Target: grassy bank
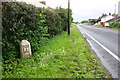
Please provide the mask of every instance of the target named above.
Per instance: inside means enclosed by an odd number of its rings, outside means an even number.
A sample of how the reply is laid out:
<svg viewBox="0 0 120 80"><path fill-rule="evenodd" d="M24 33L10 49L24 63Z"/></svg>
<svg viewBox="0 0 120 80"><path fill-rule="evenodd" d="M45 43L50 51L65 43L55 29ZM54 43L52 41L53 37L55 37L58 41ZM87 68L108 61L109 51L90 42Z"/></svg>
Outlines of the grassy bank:
<svg viewBox="0 0 120 80"><path fill-rule="evenodd" d="M18 59L12 59L8 61L5 61L6 64L3 64L4 69L3 72L3 78L103 78L107 77L106 74L106 73L100 63L96 58L89 48L87 44L82 36L76 27L72 27L71 30L71 35L75 35L71 37L69 37L67 36L67 32L64 32L57 36L56 36L49 40L48 44L47 44L39 49L34 55L35 56L31 59L24 60Z"/></svg>

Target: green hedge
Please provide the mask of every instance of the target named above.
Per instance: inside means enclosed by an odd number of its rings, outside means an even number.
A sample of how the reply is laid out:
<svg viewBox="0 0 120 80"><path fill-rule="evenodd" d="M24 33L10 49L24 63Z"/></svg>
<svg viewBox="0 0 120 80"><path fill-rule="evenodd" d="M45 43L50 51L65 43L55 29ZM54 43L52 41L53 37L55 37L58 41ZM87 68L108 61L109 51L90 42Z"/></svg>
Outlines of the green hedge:
<svg viewBox="0 0 120 80"><path fill-rule="evenodd" d="M110 27L113 28L120 28L120 23L118 22L110 22Z"/></svg>
<svg viewBox="0 0 120 80"><path fill-rule="evenodd" d="M68 23L68 9L67 8L63 8L60 7L56 8L57 15L58 14L59 14L61 18L61 20L62 26L64 31L67 31ZM73 21L72 14L72 10L70 10L70 20L71 24Z"/></svg>
<svg viewBox="0 0 120 80"><path fill-rule="evenodd" d="M52 36L56 35L62 32L62 26L61 21L61 17L57 14L55 10L51 9L46 9L46 12L43 14L47 15L46 18L46 24L48 27L49 34Z"/></svg>
<svg viewBox="0 0 120 80"><path fill-rule="evenodd" d="M2 46L3 54L4 59L5 57L9 58L7 57L11 57L15 56L13 57L19 56L19 53L20 45L19 45L21 40L25 39L29 41L31 44L32 48L32 52L35 52L38 48L38 47L42 46L41 43L45 40L47 39L43 36L46 35L47 35L47 27L45 27L43 23L45 22L45 18L43 14L41 13L40 12L35 6L29 4L23 3L2 3L3 5L2 13L3 13L2 21L3 31L2 29L3 35L2 39L3 37L2 44L3 42Z"/></svg>
<svg viewBox="0 0 120 80"><path fill-rule="evenodd" d="M28 4L21 2L11 3L13 2L6 2L2 3L2 5L3 9L2 10L2 27L3 27L2 31L3 35L2 39L2 50L3 58L6 59L13 57L19 57L20 53L20 44L19 46L21 40L28 40L31 44L32 49L32 53L36 52L42 45L45 45L50 37L58 34L65 30L67 30L67 9L60 8L56 9L50 9L38 8L30 4ZM63 11L62 13L60 12ZM72 23L72 18L71 21Z"/></svg>
<svg viewBox="0 0 120 80"><path fill-rule="evenodd" d="M59 7L60 8L53 9L49 9L49 8L45 10L47 11L43 14L47 15L46 18L46 23L48 27L49 34L52 36L56 35L62 32L62 31L66 31L68 26L68 9L63 8ZM72 9L71 11L71 17L70 15L71 19L70 17L71 20L71 24L73 22L72 13Z"/></svg>

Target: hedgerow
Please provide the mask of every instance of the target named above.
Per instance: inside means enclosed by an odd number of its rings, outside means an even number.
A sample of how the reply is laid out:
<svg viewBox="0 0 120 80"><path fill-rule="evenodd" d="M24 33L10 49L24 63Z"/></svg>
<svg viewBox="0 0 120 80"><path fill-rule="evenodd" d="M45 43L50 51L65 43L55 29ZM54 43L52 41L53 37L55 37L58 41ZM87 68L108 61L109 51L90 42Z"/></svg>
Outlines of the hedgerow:
<svg viewBox="0 0 120 80"><path fill-rule="evenodd" d="M110 27L113 28L120 28L120 23L118 22L110 22Z"/></svg>
<svg viewBox="0 0 120 80"><path fill-rule="evenodd" d="M18 58L20 54L20 45L21 40L25 40L24 39L29 41L31 45L32 49L32 53L36 52L41 46L46 44L47 43L49 38L58 34L65 30L67 30L67 19L66 15L67 15L66 9L62 10L64 11L64 14L60 13L60 7L58 10L54 9L46 8L48 9L40 8L36 7L30 4L27 4L23 2L5 2L3 3L2 4L2 36L2 51L3 57L4 59L8 59L12 57L14 57ZM63 14L63 18L62 16ZM72 23L72 20L71 21Z"/></svg>

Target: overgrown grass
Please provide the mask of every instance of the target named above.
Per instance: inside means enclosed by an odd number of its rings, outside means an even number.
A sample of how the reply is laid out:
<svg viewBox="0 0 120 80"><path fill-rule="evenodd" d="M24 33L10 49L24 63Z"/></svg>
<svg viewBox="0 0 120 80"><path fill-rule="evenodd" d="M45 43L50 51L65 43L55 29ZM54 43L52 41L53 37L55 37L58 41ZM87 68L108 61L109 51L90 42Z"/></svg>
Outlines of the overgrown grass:
<svg viewBox="0 0 120 80"><path fill-rule="evenodd" d="M5 78L107 78L106 73L104 69L100 64L100 63L92 52L89 48L87 44L82 36L76 27L72 27L71 30L71 35L75 35L71 37L67 36L67 32L63 32L63 33L57 36L56 36L49 40L48 44L40 48L38 52L35 53L33 58L31 59L22 60L20 59L13 59L6 61L4 61L3 68L4 68L2 77Z"/></svg>
<svg viewBox="0 0 120 80"><path fill-rule="evenodd" d="M110 26L106 28L116 29L120 30L120 28L112 27L114 26Z"/></svg>
<svg viewBox="0 0 120 80"><path fill-rule="evenodd" d="M109 24L111 25L108 27L115 29L120 29L120 23L118 22L110 22Z"/></svg>

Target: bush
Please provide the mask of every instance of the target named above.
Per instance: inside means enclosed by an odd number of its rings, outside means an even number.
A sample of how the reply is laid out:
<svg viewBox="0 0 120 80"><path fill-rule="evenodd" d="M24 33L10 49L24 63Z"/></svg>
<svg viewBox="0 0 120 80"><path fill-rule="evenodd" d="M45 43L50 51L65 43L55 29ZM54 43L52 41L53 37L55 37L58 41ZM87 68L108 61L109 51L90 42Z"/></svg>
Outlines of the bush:
<svg viewBox="0 0 120 80"><path fill-rule="evenodd" d="M81 24L88 23L88 20L85 20L80 22L83 23Z"/></svg>
<svg viewBox="0 0 120 80"><path fill-rule="evenodd" d="M31 43L32 51L33 53L38 50L38 47L43 45L41 45L46 38L44 36L48 33L47 31L47 27L43 24L45 21L45 15L44 15L41 13L40 13L39 9L32 5L24 3L20 3L16 2L17 3L2 3L3 5L3 12L2 10L3 14L2 21L3 31L2 29L3 33L3 38L2 36L3 40L2 44L3 56L5 58L11 57L15 56L13 57L19 56L20 42L20 41L24 39L29 41Z"/></svg>
<svg viewBox="0 0 120 80"><path fill-rule="evenodd" d="M52 9L48 9L50 8L46 9L45 15L47 15L46 18L47 21L46 22L47 25L49 30L49 34L52 36L56 35L62 32L62 31L66 31L68 26L68 9L63 8L59 7L60 8ZM72 9L71 11L71 17L70 15L71 19L70 17L71 20L71 24L73 22L72 13Z"/></svg>
<svg viewBox="0 0 120 80"><path fill-rule="evenodd" d="M47 15L46 18L46 23L45 23L48 27L48 29L50 36L53 36L58 34L62 32L62 30L61 17L54 11L56 10L50 9L49 8L45 10L47 11L43 14Z"/></svg>
<svg viewBox="0 0 120 80"><path fill-rule="evenodd" d="M51 8L46 9L42 8L38 8L30 4L28 4L21 2L12 3L10 2L5 2L3 3L2 4L3 8L2 10L3 14L2 19L3 35L2 39L3 38L2 46L3 58L6 59L13 57L19 57L20 51L20 45L19 45L21 40L28 40L30 42L32 49L32 53L36 52L41 46L46 44L49 38L56 35L60 33L64 30L67 30L67 9L60 8L56 9L49 9ZM73 19L72 20L72 15L71 18L71 23ZM71 12L72 14L72 11Z"/></svg>
<svg viewBox="0 0 120 80"><path fill-rule="evenodd" d="M61 18L61 20L62 26L64 31L66 31L68 26L68 10L64 8L58 7L60 8L56 8L57 15L58 14L59 14Z"/></svg>
<svg viewBox="0 0 120 80"><path fill-rule="evenodd" d="M110 27L113 28L120 28L120 23L116 22L110 22Z"/></svg>

